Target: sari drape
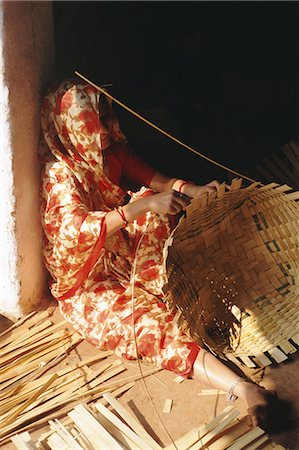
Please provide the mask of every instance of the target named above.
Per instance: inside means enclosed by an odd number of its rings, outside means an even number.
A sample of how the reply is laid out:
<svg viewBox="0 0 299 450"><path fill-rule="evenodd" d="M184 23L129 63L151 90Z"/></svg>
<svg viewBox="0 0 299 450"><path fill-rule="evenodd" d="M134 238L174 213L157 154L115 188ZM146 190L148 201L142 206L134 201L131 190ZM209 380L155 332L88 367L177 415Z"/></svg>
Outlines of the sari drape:
<svg viewBox="0 0 299 450"><path fill-rule="evenodd" d="M85 339L102 349L107 348L114 350L117 355L129 359L142 358L160 367L188 376L200 347L178 327L175 317L176 311L170 311L165 303L162 288L165 282L165 274L163 268L163 246L170 232L168 217L149 212L110 236L106 236L105 215L110 211L125 202L128 193L121 185L123 177L132 178L134 182L149 184L155 172L144 163L129 148L110 103L104 116L100 110L100 93L92 87L81 82L68 80L56 86L46 96L42 110L42 127L44 139L47 145L42 145L44 165L42 176L41 199L41 210L44 233L44 252L46 264L51 277L51 292L57 300L62 314ZM137 193L129 192L131 201L153 193L149 188L142 187ZM134 280L134 296L132 296L132 267L136 256L136 270ZM109 165L109 179L104 173L104 160ZM138 345L136 350L133 327Z"/></svg>

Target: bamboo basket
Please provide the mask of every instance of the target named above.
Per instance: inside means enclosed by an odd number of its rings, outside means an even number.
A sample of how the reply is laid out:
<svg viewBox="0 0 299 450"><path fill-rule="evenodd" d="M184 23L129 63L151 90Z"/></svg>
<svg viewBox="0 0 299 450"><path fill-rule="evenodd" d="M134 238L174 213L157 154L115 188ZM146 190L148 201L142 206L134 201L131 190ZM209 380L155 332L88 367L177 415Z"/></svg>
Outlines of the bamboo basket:
<svg viewBox="0 0 299 450"><path fill-rule="evenodd" d="M264 367L274 362L281 362L287 359L289 354L295 352L299 343L299 210L298 206L299 192L293 192L289 186L274 183L260 187L255 183L245 188L241 187L242 179L233 180L231 191L226 192L223 185L219 192L193 201L166 243L164 250L165 269L167 280L164 289L168 303L179 309L179 323L200 345L208 347L212 352L226 359L237 360L251 367Z"/></svg>

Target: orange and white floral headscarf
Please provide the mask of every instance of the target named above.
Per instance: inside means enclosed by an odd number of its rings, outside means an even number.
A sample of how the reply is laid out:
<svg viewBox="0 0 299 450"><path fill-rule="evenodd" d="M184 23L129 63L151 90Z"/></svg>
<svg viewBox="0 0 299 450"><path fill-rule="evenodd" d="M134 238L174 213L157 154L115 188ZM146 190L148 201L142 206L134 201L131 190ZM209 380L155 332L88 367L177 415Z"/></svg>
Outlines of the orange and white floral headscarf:
<svg viewBox="0 0 299 450"><path fill-rule="evenodd" d="M75 175L81 186L88 193L92 193L98 185L100 191L110 188L110 183L104 173L103 150L109 147L111 141L118 142L127 142L120 128L119 123L111 107L111 102L107 99L109 110L108 118L105 122L101 118L99 105L101 93L92 86L77 80L66 80L52 89L45 98L42 110L42 127L45 140L51 152L57 160L63 160Z"/></svg>

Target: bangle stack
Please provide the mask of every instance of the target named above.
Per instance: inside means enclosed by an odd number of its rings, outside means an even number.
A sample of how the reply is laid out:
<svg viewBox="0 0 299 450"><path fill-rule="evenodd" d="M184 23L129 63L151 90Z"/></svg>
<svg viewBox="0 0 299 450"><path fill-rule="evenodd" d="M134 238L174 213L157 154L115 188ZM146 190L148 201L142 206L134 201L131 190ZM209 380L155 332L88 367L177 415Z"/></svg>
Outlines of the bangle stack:
<svg viewBox="0 0 299 450"><path fill-rule="evenodd" d="M127 227L128 223L127 219L126 218L122 207L121 206L117 206L119 207L115 208L115 211L119 214L122 219L124 228Z"/></svg>

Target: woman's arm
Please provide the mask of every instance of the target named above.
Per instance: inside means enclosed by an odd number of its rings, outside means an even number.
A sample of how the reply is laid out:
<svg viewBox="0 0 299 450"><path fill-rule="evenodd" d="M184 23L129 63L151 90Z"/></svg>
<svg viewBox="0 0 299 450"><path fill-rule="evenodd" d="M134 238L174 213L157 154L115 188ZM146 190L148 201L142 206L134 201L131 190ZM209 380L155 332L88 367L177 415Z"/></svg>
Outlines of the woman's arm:
<svg viewBox="0 0 299 450"><path fill-rule="evenodd" d="M178 192L173 190L167 190L167 191L152 195L143 198L127 204L121 207L122 213L115 210L108 212L106 216L107 236L110 236L118 230L124 227L128 223L132 222L139 217L147 213L148 211L160 214L166 214L175 215L181 211L185 210L191 199L187 195L182 195ZM123 212L124 218L121 216Z"/></svg>

